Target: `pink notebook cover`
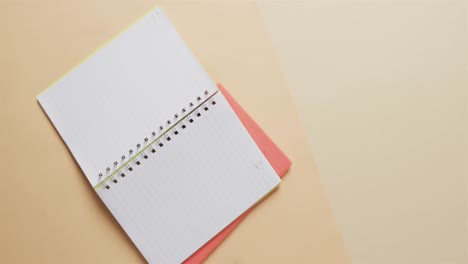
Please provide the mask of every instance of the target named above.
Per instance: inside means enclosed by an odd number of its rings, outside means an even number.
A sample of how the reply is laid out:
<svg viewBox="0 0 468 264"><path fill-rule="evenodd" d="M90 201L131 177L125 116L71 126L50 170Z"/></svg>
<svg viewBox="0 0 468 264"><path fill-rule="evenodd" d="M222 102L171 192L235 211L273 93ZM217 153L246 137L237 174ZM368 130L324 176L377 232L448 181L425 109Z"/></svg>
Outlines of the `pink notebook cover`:
<svg viewBox="0 0 468 264"><path fill-rule="evenodd" d="M219 89L225 97L245 127L260 149L275 171L280 177L283 177L290 167L292 162L288 158L248 114L227 91L221 84L217 84ZM248 214L253 208L251 208L239 217L214 237L191 256L183 262L186 264L202 263L222 242L232 231Z"/></svg>

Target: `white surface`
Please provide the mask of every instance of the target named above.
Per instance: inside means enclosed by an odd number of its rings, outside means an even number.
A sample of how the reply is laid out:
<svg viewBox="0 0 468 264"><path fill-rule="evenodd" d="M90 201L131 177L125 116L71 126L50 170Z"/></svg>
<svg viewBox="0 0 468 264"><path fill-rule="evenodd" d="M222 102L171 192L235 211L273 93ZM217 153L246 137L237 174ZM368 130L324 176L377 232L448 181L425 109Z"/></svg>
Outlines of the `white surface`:
<svg viewBox="0 0 468 264"><path fill-rule="evenodd" d="M85 61L39 96L38 100L71 151L93 187L99 182L99 173L106 175L106 168L115 169L114 160L120 164L128 159L130 148L136 153L136 144L142 144L145 137L151 138L152 131L159 132L159 127L192 102L206 90L211 94L218 90L161 10L157 8ZM121 159L122 155L126 155L126 160Z"/></svg>
<svg viewBox="0 0 468 264"><path fill-rule="evenodd" d="M102 186L96 191L145 257L151 263L180 263L275 187L280 180L238 119L222 95L219 93L214 97L217 104L209 107L208 111L201 110L202 117L194 117L194 123L187 123L187 129L178 129L179 135L173 135L171 142L164 141L164 147L158 148L156 153L148 152L149 158L139 165L133 164L134 171L125 170L126 178L116 177L117 183L110 183L110 189L106 189Z"/></svg>

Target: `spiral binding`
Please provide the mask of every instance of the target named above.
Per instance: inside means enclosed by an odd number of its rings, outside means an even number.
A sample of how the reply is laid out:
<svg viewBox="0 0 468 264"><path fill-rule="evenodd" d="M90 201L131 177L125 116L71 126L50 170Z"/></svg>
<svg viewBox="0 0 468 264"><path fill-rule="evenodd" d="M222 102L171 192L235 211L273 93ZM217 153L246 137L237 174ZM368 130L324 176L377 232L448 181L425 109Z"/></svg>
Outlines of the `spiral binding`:
<svg viewBox="0 0 468 264"><path fill-rule="evenodd" d="M110 166L105 169L105 173L98 173L99 183L95 188L102 186L106 189L110 189L109 181L115 184L119 181L118 177L123 178L129 173L133 171L132 162L137 166L141 165L143 160L149 159L152 154L157 153L156 148L163 148L165 144L171 141L173 137L178 135L180 130L184 130L188 128L188 124L195 122L195 118L198 118L202 116L202 111L209 111L209 105L216 105L216 102L213 97L219 92L217 91L210 95L206 89L203 94L203 98L200 96L196 98L196 103L191 102L188 104L188 108L182 108L180 112L175 114L172 119L168 119L165 123L165 125L160 125L157 133L156 130L152 131L150 136L143 139L142 143L137 143L135 149L131 149L128 151L128 155L122 155L119 163L117 160L113 162L113 170Z"/></svg>

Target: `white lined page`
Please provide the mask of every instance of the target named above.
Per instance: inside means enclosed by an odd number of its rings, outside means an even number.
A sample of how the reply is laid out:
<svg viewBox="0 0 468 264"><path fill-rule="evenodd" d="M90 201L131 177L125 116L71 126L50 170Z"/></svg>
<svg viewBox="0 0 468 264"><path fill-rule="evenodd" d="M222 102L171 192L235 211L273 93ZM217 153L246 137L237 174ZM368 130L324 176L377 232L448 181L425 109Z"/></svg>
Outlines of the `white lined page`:
<svg viewBox="0 0 468 264"><path fill-rule="evenodd" d="M278 177L226 101L199 63L159 8L148 14L53 85L37 98L40 103L87 177L92 186L97 186L96 191L129 236L149 262L164 263L180 263L273 189L280 181ZM165 123L184 108L190 111L189 102L197 103L197 97L207 98L214 94L217 105L207 104L209 111L200 109L202 116L191 115L196 122L185 121L187 128L182 130L178 124L180 135L171 135L172 141L164 141L164 147L158 147L155 154L146 149L149 159L141 159L140 166L130 161L133 170L124 169L125 177L121 177L120 173L99 186L99 174L110 175L104 171L106 167L112 168L111 172L129 160L129 149L139 152L135 145L139 143L145 148L144 138L154 139L162 134L158 126L171 127ZM121 159L121 155L127 155L126 159ZM151 137L153 131L158 133Z"/></svg>
<svg viewBox="0 0 468 264"><path fill-rule="evenodd" d="M156 153L148 152L149 158L141 161L140 165L133 164L133 171L125 171L125 179L116 175L117 183L108 182L110 189L101 186L97 191L101 198L145 257L149 263L179 263L183 261L214 236L279 184L280 180L226 101L219 92L213 97L217 103L215 106L208 104L209 111L201 110L201 118L193 115L194 123L185 122L187 129L177 129L181 133L172 136L171 142L164 142L164 147L157 149Z"/></svg>
<svg viewBox="0 0 468 264"><path fill-rule="evenodd" d="M93 187L99 182L98 173L104 173L107 167L114 168L113 161L122 162L121 155L128 155L129 149L135 149L137 143L143 143L143 139L155 131L176 113L193 101L206 90L211 94L218 89L214 84L161 10L157 8L144 17L90 57L71 72L58 81L38 97L39 102L71 151Z"/></svg>

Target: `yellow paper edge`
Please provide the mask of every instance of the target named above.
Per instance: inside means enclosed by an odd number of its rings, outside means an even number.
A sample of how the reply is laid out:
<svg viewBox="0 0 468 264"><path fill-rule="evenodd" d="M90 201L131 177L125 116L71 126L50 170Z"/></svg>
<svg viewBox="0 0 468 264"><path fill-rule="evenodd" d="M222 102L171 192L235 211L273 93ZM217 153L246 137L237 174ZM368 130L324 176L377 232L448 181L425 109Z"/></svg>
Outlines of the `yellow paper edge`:
<svg viewBox="0 0 468 264"><path fill-rule="evenodd" d="M74 70L82 64L91 57L109 44L135 24L143 18L148 15L152 12L157 8L158 8L158 4L154 6L144 14L128 25L118 33L108 40L102 44L92 52L73 67L69 70L67 71L54 81L47 87L36 95L38 97L62 79L68 74Z"/></svg>

